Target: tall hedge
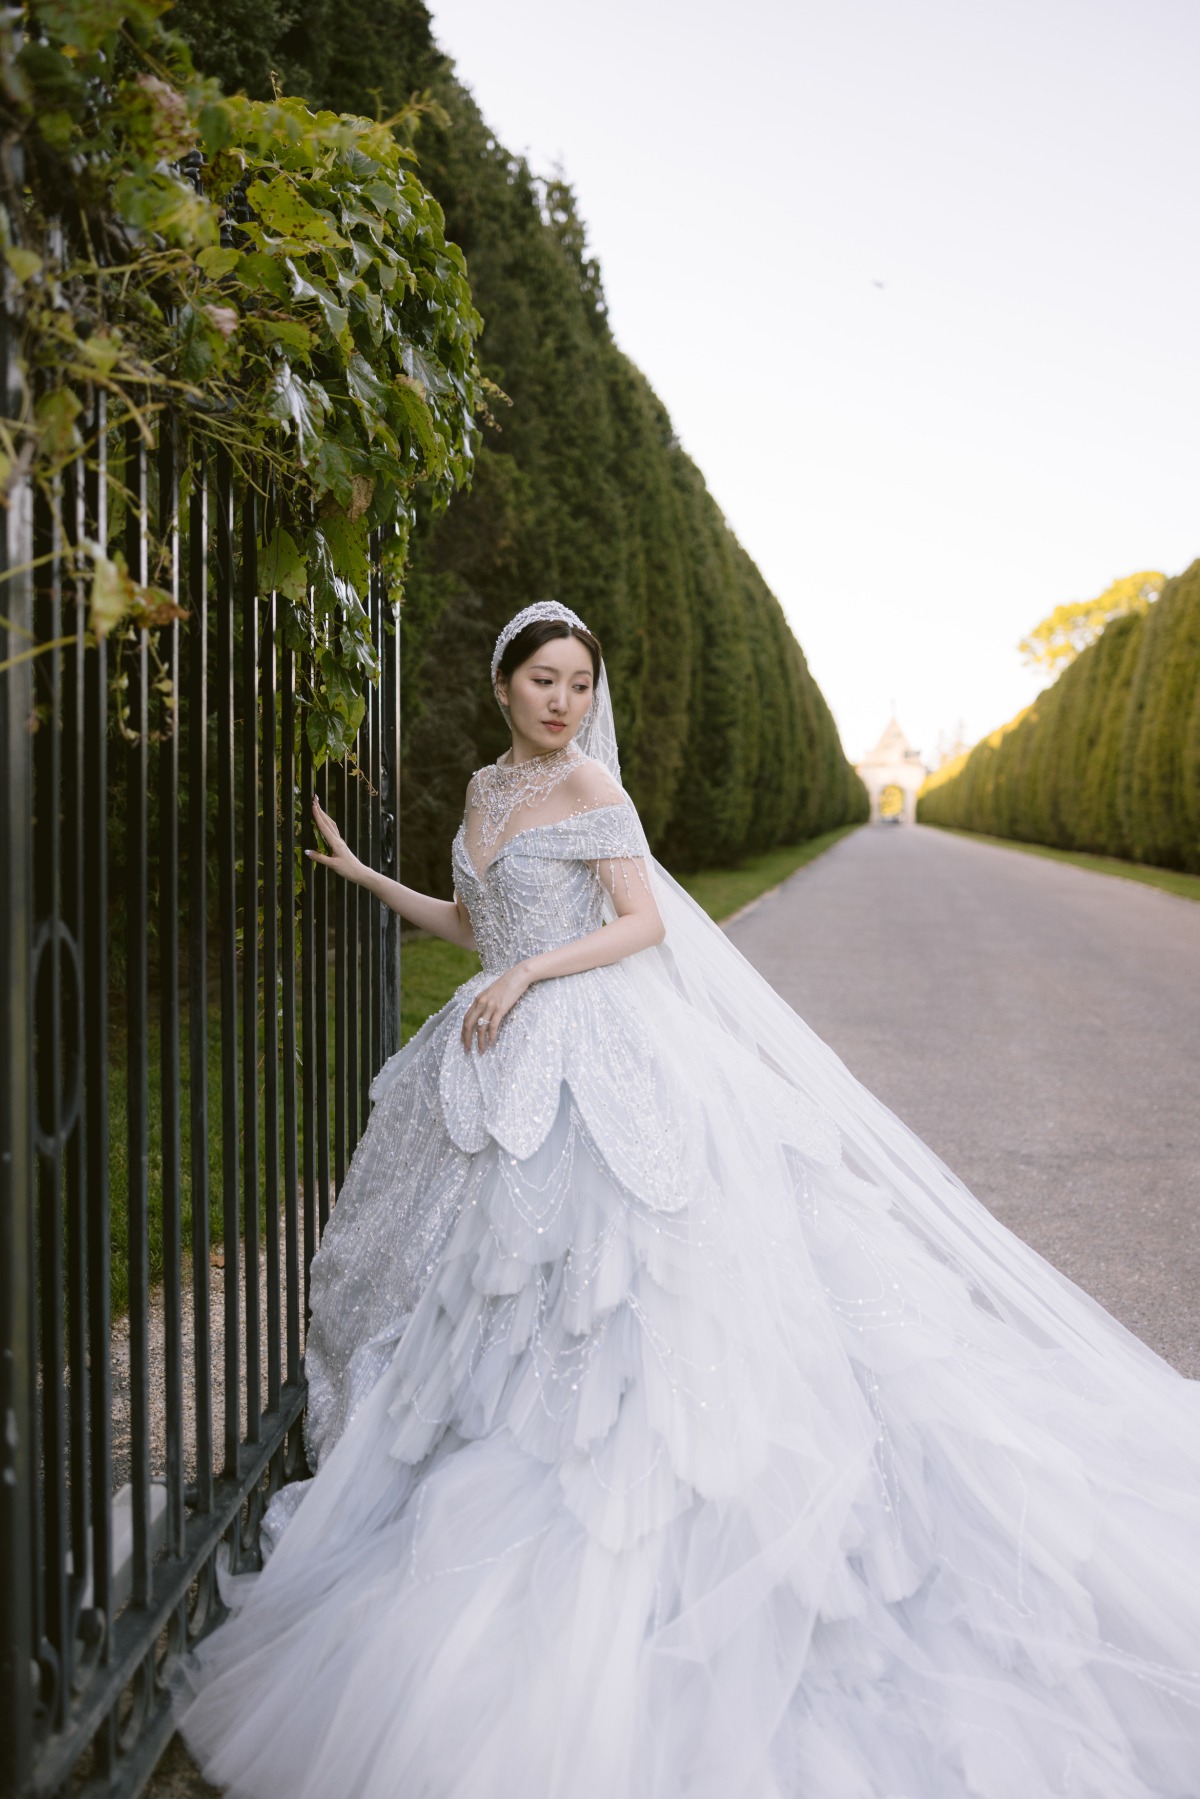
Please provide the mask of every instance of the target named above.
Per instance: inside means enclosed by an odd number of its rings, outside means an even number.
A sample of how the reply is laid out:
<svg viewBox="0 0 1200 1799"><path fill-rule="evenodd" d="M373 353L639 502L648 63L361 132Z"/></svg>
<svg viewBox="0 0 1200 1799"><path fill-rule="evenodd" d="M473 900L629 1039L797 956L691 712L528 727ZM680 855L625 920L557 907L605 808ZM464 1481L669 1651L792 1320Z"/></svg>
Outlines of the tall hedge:
<svg viewBox="0 0 1200 1799"><path fill-rule="evenodd" d="M486 430L473 490L416 532L403 616L404 869L414 884L445 889L449 846L471 768L504 748L503 724L486 684L491 642L504 620L532 598L557 596L585 616L606 646L626 778L656 848L681 870L727 861L867 815L865 792L843 754L831 716L774 596L726 524L651 387L611 338L600 277L566 185L541 182L498 142L433 39L422 0L310 0L301 14L275 0L180 0L170 19L190 40L198 63L230 89L269 92L272 70L283 87L336 110L397 112L418 92L438 103L413 130L422 179L445 208L447 234L466 254L474 299L485 320L480 363L508 398L495 404L496 428ZM663 294L663 304L689 304L691 296Z"/></svg>
<svg viewBox="0 0 1200 1799"><path fill-rule="evenodd" d="M931 776L917 803L920 820L1200 873L1200 563L1170 581L1148 612L1118 618L1031 706L964 756Z"/></svg>

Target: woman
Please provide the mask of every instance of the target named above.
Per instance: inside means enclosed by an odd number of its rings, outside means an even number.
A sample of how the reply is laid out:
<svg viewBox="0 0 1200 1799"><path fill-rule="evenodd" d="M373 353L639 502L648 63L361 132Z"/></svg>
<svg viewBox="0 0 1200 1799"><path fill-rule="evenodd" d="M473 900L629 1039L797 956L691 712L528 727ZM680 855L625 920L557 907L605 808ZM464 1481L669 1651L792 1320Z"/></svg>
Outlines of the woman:
<svg viewBox="0 0 1200 1799"><path fill-rule="evenodd" d="M422 897L361 867L318 807L327 864L436 935L480 949L483 967L379 1074L375 1108L313 1265L308 1430L315 1480L280 1494L268 1517L276 1547L263 1573L233 1584L234 1614L179 1672L181 1730L211 1780L254 1799L797 1799L1194 1798L1200 1791L1200 1414L1197 1390L995 1221L913 1135L851 1077L654 861L620 779L601 649L574 613L549 601L519 612L497 640L492 685L512 729L512 750L473 778L453 852L455 899Z"/></svg>

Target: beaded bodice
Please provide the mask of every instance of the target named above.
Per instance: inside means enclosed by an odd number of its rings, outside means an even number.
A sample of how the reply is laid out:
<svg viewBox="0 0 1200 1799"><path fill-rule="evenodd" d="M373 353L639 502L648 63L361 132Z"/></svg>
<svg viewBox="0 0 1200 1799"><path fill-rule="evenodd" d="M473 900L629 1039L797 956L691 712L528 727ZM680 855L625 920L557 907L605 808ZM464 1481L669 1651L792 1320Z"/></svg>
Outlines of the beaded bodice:
<svg viewBox="0 0 1200 1799"><path fill-rule="evenodd" d="M627 801L576 817L524 828L502 844L481 876L477 872L466 849L464 826L453 845L456 887L470 914L484 972L495 977L523 959L599 929L604 917L602 876L591 864L637 855L636 824Z"/></svg>
<svg viewBox="0 0 1200 1799"><path fill-rule="evenodd" d="M644 879L645 846L634 807L599 766L570 746L516 767L496 763L480 770L471 782L465 816L452 848L455 886L470 914L484 972L495 977L520 960L597 930L604 920L604 891L635 877Z"/></svg>

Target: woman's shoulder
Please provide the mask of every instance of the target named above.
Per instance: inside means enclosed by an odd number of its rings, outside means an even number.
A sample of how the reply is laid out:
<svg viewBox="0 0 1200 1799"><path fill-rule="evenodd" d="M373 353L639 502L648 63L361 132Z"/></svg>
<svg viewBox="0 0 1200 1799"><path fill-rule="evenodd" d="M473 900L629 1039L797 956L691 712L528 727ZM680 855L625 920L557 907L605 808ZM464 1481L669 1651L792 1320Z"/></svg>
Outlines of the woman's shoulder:
<svg viewBox="0 0 1200 1799"><path fill-rule="evenodd" d="M581 808L590 809L632 803L620 783L602 763L582 753L580 759L565 778L564 784L569 795Z"/></svg>

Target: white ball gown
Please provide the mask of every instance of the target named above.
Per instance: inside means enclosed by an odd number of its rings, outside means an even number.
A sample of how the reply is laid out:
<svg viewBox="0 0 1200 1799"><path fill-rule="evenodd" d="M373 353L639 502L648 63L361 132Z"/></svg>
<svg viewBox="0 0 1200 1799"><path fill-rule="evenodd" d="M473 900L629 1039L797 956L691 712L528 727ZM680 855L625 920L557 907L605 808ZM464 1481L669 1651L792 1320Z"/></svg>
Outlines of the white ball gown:
<svg viewBox="0 0 1200 1799"><path fill-rule="evenodd" d="M232 1582L233 1613L175 1673L181 1730L209 1780L247 1799L1143 1799L1200 1795L1200 1385L1186 1381L990 1216L917 1138L866 1092L652 862L633 806L603 765L571 744L543 759L536 781L500 764L480 772L452 854L484 966L377 1077L373 1113L314 1261L308 1357L311 1482L283 1493L269 1516L278 1544L262 1572ZM476 991L521 958L599 928L622 881L652 879L668 926L661 948L530 988L483 1057L461 1048L460 1023Z"/></svg>

